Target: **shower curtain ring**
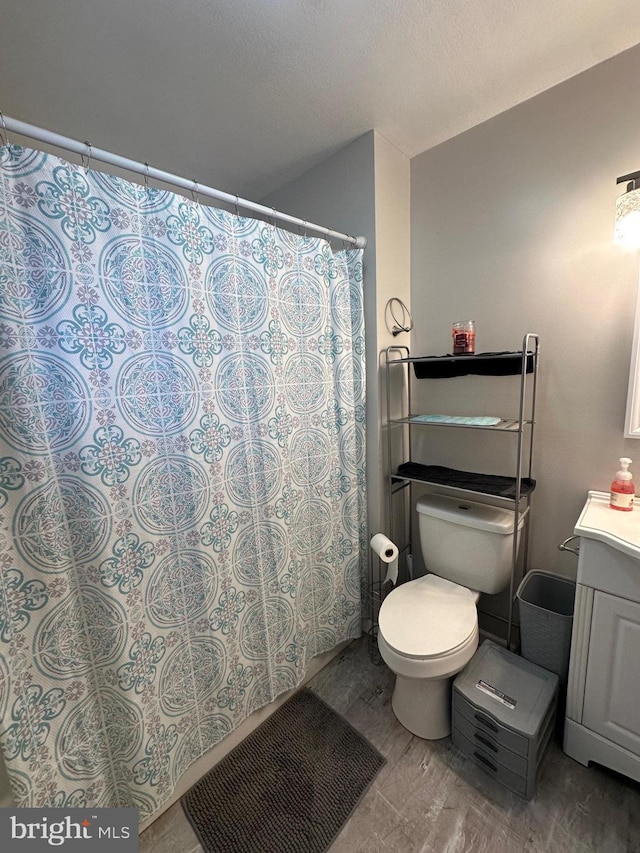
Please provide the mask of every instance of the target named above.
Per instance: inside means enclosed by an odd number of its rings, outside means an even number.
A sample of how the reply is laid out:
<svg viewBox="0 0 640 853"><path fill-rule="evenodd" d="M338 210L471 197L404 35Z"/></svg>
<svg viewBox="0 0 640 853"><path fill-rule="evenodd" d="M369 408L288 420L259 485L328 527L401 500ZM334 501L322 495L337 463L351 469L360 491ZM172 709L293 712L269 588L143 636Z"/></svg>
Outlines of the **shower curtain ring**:
<svg viewBox="0 0 640 853"><path fill-rule="evenodd" d="M199 203L198 196L198 182L197 182L194 177L193 182L193 187L191 193L192 199L196 204Z"/></svg>
<svg viewBox="0 0 640 853"><path fill-rule="evenodd" d="M81 154L81 164L86 174L89 171L90 167L92 148L91 142L86 141L84 143L87 147L87 152ZM86 162L84 161L86 156Z"/></svg>
<svg viewBox="0 0 640 853"><path fill-rule="evenodd" d="M144 177L144 186L145 192L149 192L149 166L148 162L145 161L144 166L145 166Z"/></svg>
<svg viewBox="0 0 640 853"><path fill-rule="evenodd" d="M270 224L275 228L276 226L276 215L277 213L275 207L272 207L272 213L270 218L269 219Z"/></svg>
<svg viewBox="0 0 640 853"><path fill-rule="evenodd" d="M3 113L0 110L0 120L2 128L2 133L0 136L2 139L2 145L9 145L9 141L8 134Z"/></svg>
<svg viewBox="0 0 640 853"><path fill-rule="evenodd" d="M235 197L235 214L238 219L240 215L239 212L239 197L237 194Z"/></svg>

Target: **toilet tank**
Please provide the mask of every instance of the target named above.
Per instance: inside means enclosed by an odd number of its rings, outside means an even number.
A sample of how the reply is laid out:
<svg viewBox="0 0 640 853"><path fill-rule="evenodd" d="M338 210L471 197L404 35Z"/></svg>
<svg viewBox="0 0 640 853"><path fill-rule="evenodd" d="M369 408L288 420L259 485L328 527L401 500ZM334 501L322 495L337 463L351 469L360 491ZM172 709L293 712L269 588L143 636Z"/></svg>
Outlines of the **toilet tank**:
<svg viewBox="0 0 640 853"><path fill-rule="evenodd" d="M513 557L514 513L508 510L482 503L435 494L429 494L422 497L417 503L421 549L427 571L473 590L494 595L506 588L510 581ZM519 521L519 530L525 520L521 517Z"/></svg>

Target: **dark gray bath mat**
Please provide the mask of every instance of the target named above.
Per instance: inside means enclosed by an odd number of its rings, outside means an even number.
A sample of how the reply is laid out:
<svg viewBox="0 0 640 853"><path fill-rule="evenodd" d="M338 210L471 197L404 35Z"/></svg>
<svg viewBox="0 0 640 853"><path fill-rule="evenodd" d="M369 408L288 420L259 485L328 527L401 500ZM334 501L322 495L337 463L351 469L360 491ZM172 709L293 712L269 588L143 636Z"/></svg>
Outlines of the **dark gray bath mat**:
<svg viewBox="0 0 640 853"><path fill-rule="evenodd" d="M309 690L301 689L188 791L180 801L206 853L320 853L328 848L385 762L377 750L340 716Z"/></svg>

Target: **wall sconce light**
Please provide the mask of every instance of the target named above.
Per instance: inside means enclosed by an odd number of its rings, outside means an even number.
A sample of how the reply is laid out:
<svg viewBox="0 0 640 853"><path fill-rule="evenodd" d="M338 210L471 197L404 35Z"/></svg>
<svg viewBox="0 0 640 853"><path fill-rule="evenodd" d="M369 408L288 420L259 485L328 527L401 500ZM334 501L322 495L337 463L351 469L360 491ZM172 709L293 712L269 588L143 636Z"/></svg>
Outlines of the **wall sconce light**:
<svg viewBox="0 0 640 853"><path fill-rule="evenodd" d="M640 171L616 178L616 184L628 182L626 192L619 196L616 200L615 231L615 240L630 248L636 249L640 248Z"/></svg>

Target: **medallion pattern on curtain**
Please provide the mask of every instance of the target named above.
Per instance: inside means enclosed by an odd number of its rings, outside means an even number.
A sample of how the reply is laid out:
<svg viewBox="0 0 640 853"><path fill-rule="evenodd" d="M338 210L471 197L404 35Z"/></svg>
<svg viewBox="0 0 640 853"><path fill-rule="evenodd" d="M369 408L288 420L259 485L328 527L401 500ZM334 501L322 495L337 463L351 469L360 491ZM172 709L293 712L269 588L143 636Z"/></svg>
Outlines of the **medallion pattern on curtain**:
<svg viewBox="0 0 640 853"><path fill-rule="evenodd" d="M19 806L135 806L144 820L155 813L189 765L254 711L300 683L310 658L360 634L361 583L366 555L364 456L364 347L361 251L334 252L326 241L290 234L266 223L203 206L175 194L141 186L26 148L6 144L0 152L0 742Z"/></svg>

